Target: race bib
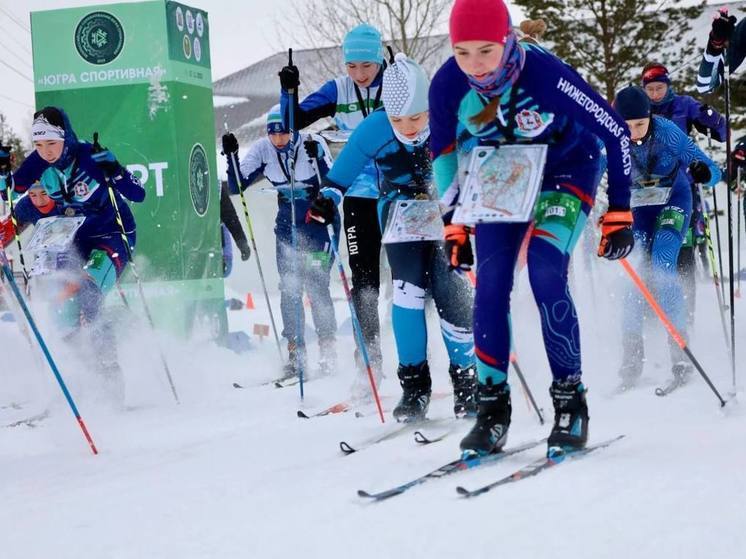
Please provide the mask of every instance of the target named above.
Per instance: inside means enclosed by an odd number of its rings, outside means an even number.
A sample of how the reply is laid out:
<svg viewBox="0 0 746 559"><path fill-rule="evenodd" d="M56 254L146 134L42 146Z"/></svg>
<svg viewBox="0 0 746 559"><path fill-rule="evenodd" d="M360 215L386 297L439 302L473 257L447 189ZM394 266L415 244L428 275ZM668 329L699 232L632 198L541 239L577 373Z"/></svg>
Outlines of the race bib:
<svg viewBox="0 0 746 559"><path fill-rule="evenodd" d="M320 132L321 136L329 142L334 143L346 143L351 135L353 131L351 130L324 130Z"/></svg>
<svg viewBox="0 0 746 559"><path fill-rule="evenodd" d="M453 222L473 225L478 223L527 222L531 220L535 204L542 184L544 167L546 160L547 146L542 144L532 145L510 145L498 147L477 147L472 151L466 177L453 218Z"/></svg>
<svg viewBox="0 0 746 559"><path fill-rule="evenodd" d="M635 188L631 190L630 206L633 208L646 206L659 205L665 205L670 198L672 189L671 187L643 187L641 188Z"/></svg>
<svg viewBox="0 0 746 559"><path fill-rule="evenodd" d="M443 224L438 202L431 200L395 200L390 209L382 240L384 244L425 241L438 241L443 239Z"/></svg>

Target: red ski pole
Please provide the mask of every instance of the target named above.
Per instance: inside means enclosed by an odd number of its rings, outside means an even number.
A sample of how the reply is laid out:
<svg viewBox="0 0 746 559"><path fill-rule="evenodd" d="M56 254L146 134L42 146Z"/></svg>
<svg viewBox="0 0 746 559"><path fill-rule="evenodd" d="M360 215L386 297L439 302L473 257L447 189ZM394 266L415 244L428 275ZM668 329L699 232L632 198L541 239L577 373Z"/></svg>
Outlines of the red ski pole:
<svg viewBox="0 0 746 559"><path fill-rule="evenodd" d="M722 397L709 378L698 361L688 347L684 339L672 323L644 283L629 262L625 258L619 261L642 294L672 338L687 356L710 388L719 400L721 407L725 406L727 402Z"/></svg>

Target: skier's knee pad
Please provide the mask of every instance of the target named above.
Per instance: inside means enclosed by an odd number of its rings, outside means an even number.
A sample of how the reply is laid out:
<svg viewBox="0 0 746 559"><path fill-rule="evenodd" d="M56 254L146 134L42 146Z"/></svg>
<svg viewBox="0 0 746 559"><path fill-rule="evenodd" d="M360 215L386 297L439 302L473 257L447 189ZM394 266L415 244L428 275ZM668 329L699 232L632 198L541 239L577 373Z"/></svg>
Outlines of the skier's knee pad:
<svg viewBox="0 0 746 559"><path fill-rule="evenodd" d="M105 251L100 249L94 249L91 253L89 258L84 268L90 279L100 292L106 294L116 284L117 278L117 269L112 256Z"/></svg>
<svg viewBox="0 0 746 559"><path fill-rule="evenodd" d="M569 193L552 191L553 192L542 192L536 207L532 236L542 239L564 254L569 254L577 243L581 235L588 216L582 210L582 203L579 198Z"/></svg>
<svg viewBox="0 0 746 559"><path fill-rule="evenodd" d="M393 305L403 308L415 310L423 310L425 307L426 292L424 288L402 280L394 280L393 301Z"/></svg>

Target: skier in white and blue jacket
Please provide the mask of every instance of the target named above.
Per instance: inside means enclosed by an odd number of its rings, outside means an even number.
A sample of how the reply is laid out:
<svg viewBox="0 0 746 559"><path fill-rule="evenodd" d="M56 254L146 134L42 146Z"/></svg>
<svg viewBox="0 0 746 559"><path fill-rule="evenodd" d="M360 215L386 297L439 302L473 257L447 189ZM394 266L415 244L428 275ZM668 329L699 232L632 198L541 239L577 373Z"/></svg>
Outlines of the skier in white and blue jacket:
<svg viewBox="0 0 746 559"><path fill-rule="evenodd" d="M454 389L454 414L459 417L476 414L475 390L476 382L472 328L472 289L465 276L449 271L443 241L418 241L389 243L385 245L393 279L393 302L392 321L399 361L397 374L403 390L402 398L392 412L398 421L412 421L424 419L428 409L432 384L428 361L428 345L425 309L426 295L431 294L440 319L441 332L450 360L449 372ZM438 200L433 188L429 145L428 102L427 95L429 82L421 67L402 54L398 54L395 61L385 69L383 81L384 107L377 110L358 126L327 176L320 197L311 204L310 214L323 223L333 219L335 210L343 195L347 196L356 177L369 160L374 160L382 175L379 205L381 227L385 227L393 204L398 200Z"/></svg>
<svg viewBox="0 0 746 559"><path fill-rule="evenodd" d="M381 33L371 25L361 24L349 31L343 40L342 49L347 73L326 82L320 89L304 98L294 109L294 126L300 130L325 117L332 117L339 130L349 134L381 104L381 81L385 63ZM380 268L381 234L376 213L379 179L374 163L370 160L355 179L343 204L345 238L347 242L352 284L352 295L373 369L379 372L381 365L380 326L378 311L378 298L380 286ZM287 126L289 118L290 102L289 89L297 92L300 81L298 67L289 64L280 71L282 115ZM359 355L355 352L359 373L364 374Z"/></svg>
<svg viewBox="0 0 746 559"><path fill-rule="evenodd" d="M240 163L240 178L235 177L230 160L228 166L228 182L231 191L238 192L239 184L242 191L265 176L278 192L278 211L275 222L277 268L280 277L281 311L283 323L282 335L287 341L289 359L285 372L286 376L296 375L301 368L305 371L306 351L304 327L303 292L307 293L311 306L311 312L319 342L321 374L329 374L336 368L336 320L329 288L331 267L333 259L330 241L326 228L305 222L310 203L319 191L317 170L323 179L331 164L331 157L325 141L318 135L295 132L293 142L280 114L280 105L275 105L267 115L267 136L251 144ZM295 211L298 252L293 251L290 174L290 159L295 160ZM229 158L239 150L238 140L230 133L222 137L223 153ZM335 229L339 229L339 220L336 214L334 220ZM300 326L297 319L300 313L301 319ZM290 152L292 144L295 152Z"/></svg>

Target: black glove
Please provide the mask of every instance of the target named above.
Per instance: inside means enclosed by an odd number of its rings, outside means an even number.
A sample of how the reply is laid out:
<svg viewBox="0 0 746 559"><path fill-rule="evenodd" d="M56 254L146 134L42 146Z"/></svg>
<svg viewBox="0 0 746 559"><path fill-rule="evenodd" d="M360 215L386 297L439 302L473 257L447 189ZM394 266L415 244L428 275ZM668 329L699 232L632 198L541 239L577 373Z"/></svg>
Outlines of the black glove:
<svg viewBox="0 0 746 559"><path fill-rule="evenodd" d="M714 46L719 47L723 47L730 38L734 30L737 19L735 16L728 16L727 8L719 11L719 17L713 20L712 27L710 34L710 38Z"/></svg>
<svg viewBox="0 0 746 559"><path fill-rule="evenodd" d="M309 138L304 141L304 148L308 157L312 160L318 160L321 156L321 148L319 142L313 139Z"/></svg>
<svg viewBox="0 0 746 559"><path fill-rule="evenodd" d="M240 251L242 261L246 261L250 258L251 254L251 250L248 244L244 241L244 242L238 244L238 247Z"/></svg>
<svg viewBox="0 0 746 559"><path fill-rule="evenodd" d="M98 133L95 131L92 152L91 156L93 160L106 177L108 180L122 174L124 170L113 154L106 148L101 146L98 141Z"/></svg>
<svg viewBox="0 0 746 559"><path fill-rule="evenodd" d="M227 133L222 136L222 151L223 155L237 154L239 150L239 145L237 140L233 133Z"/></svg>
<svg viewBox="0 0 746 559"><path fill-rule="evenodd" d="M285 91L297 90L298 86L300 85L299 72L298 68L294 65L291 64L284 67L282 69L278 74L280 78L281 86Z"/></svg>
<svg viewBox="0 0 746 559"><path fill-rule="evenodd" d="M689 171L691 176L695 183L704 184L708 183L712 177L709 167L704 163L700 161L693 161L689 166Z"/></svg>
<svg viewBox="0 0 746 559"><path fill-rule="evenodd" d="M11 172L11 146L4 146L0 145L0 175L5 175Z"/></svg>
<svg viewBox="0 0 746 559"><path fill-rule="evenodd" d="M319 194L312 202L306 216L306 222L308 223L317 222L325 225L333 223L335 215L336 207L334 201L331 199Z"/></svg>
<svg viewBox="0 0 746 559"><path fill-rule="evenodd" d="M601 218L600 223L602 231L602 236L598 251L598 256L613 260L624 258L631 252L634 246L634 235L632 229L632 213L628 210L615 210L610 207L606 214Z"/></svg>

